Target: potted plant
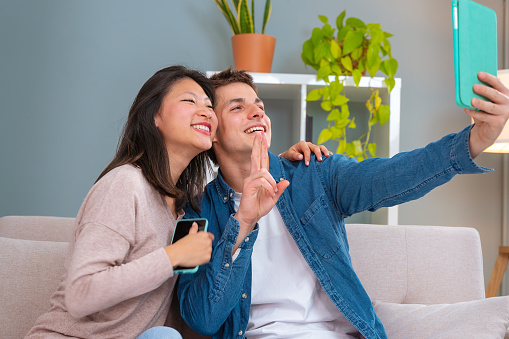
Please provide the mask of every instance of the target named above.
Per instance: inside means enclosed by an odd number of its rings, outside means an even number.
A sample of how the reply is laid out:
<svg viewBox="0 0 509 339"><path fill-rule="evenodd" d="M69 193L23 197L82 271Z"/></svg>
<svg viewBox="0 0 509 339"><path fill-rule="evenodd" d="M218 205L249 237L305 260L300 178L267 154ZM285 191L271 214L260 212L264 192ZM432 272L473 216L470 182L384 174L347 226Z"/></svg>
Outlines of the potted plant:
<svg viewBox="0 0 509 339"><path fill-rule="evenodd" d="M371 128L377 124L384 125L390 118L390 107L382 103L379 91L371 89L371 95L367 101L366 106L370 115L366 132L360 138L349 141L347 137L347 129L356 129L355 117L351 117L348 104L349 98L345 96L344 84L346 77L353 76L354 84L358 87L361 77L367 73L372 78L380 71L386 75L384 81L390 94L395 84L394 77L398 67L397 61L392 56L389 38L393 35L383 31L380 24L375 23L365 24L361 19L350 17L345 20L346 10L337 17L334 29L325 16L318 16L324 26L314 28L310 39L304 42L301 56L304 63L317 70L317 79L326 82L324 87L310 91L307 97L308 101L321 100L321 108L329 113L327 117L328 127L322 130L318 138L318 144L335 139L338 143L336 153L355 158L360 161L376 155L376 143L370 143Z"/></svg>
<svg viewBox="0 0 509 339"><path fill-rule="evenodd" d="M233 13L228 0L214 0L217 5L225 17L233 32L232 43L232 48L235 68L252 72L270 72L272 63L276 40L275 37L265 34L265 28L271 13L271 0L266 0L265 5L261 34L255 33L255 11L254 0L251 0L251 5L250 7L247 0L232 0Z"/></svg>

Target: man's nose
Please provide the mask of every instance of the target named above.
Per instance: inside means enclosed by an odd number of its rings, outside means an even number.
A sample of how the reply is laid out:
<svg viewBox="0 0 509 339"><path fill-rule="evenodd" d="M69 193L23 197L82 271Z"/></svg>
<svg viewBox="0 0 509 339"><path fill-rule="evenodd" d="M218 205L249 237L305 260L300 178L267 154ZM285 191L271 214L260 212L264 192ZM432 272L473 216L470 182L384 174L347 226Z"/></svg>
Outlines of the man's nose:
<svg viewBox="0 0 509 339"><path fill-rule="evenodd" d="M258 105L254 104L251 104L249 108L249 118L253 119L256 118L263 118L265 114L264 110L261 109Z"/></svg>

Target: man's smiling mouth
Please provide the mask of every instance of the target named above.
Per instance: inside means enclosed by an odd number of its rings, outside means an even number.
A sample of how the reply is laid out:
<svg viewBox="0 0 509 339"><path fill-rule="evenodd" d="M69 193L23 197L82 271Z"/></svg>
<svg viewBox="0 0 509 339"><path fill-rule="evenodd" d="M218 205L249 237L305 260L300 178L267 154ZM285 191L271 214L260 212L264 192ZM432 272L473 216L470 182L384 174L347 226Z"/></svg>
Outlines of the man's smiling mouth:
<svg viewBox="0 0 509 339"><path fill-rule="evenodd" d="M264 132L265 132L265 128L261 126L255 126L257 127L252 127L244 131L247 135L248 134L259 131Z"/></svg>

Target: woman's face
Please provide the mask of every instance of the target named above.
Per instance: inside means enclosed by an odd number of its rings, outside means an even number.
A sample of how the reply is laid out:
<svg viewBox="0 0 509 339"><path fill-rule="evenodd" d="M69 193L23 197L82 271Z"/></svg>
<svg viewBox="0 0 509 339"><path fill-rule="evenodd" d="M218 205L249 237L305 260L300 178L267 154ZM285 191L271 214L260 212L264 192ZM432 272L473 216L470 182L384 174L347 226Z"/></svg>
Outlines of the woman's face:
<svg viewBox="0 0 509 339"><path fill-rule="evenodd" d="M170 90L164 98L160 108L155 117L155 122L156 126L164 138L170 157L186 157L185 161L189 161L201 152L210 149L212 145L212 140L216 132L217 126L217 118L215 114L210 100L201 87L195 81L188 78L184 78L174 83Z"/></svg>

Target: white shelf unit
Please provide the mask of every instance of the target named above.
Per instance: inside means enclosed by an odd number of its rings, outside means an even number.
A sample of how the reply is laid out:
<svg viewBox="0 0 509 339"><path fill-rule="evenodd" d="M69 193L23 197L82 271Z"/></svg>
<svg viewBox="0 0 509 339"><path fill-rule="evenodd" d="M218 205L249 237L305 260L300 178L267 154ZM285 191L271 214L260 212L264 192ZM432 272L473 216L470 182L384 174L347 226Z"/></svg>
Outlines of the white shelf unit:
<svg viewBox="0 0 509 339"><path fill-rule="evenodd" d="M251 73L258 88L259 97L264 101L267 113L272 121L272 134L271 151L276 154L281 152L300 140L304 140L311 135L311 141L316 143L319 131L326 126L326 112L320 109L319 102L307 102L306 97L310 90L324 86L325 82L316 80L316 76L312 74L256 73ZM365 112L364 116L367 118L368 112L364 105L371 93L371 89L379 90L384 104L389 104L391 111L391 116L389 122L383 126L375 126L371 140L378 144L377 156L386 157L391 157L399 152L400 142L400 109L401 79L397 78L393 89L389 95L382 77L371 78L362 76L359 86L355 86L353 78L347 77L345 81L345 93L350 99L349 105L351 114L356 116L357 126L362 118L356 112L360 111ZM384 208L372 213L368 212L359 218L352 217L349 222L363 222L385 224L398 224L398 206ZM337 143L331 142L325 145L334 153ZM209 76L217 72L211 71L206 73Z"/></svg>

